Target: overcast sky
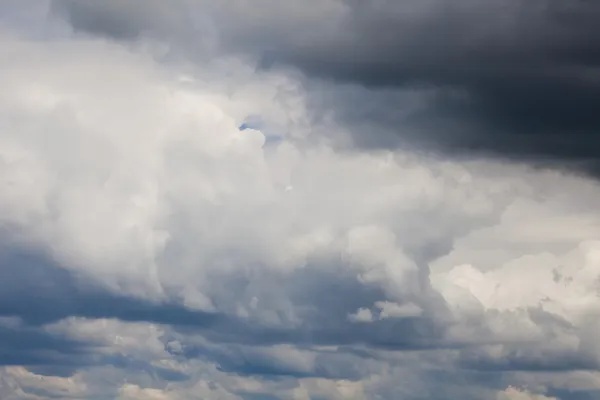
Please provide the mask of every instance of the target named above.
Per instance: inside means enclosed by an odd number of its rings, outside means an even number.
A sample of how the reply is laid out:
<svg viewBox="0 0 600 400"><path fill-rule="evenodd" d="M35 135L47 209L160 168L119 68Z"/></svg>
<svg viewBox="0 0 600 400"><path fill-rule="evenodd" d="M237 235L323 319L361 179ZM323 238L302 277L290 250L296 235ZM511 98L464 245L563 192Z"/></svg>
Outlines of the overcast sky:
<svg viewBox="0 0 600 400"><path fill-rule="evenodd" d="M600 121L599 28L600 6L588 1L372 0L170 0L0 0L0 399L239 400L584 400L600 398L600 181Z"/></svg>

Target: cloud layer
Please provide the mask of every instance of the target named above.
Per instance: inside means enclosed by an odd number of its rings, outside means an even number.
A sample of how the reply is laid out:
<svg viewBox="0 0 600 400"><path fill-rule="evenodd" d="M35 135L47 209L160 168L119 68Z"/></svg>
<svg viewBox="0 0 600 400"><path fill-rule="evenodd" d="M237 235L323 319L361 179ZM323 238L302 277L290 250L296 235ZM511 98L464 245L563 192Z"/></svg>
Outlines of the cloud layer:
<svg viewBox="0 0 600 400"><path fill-rule="evenodd" d="M246 9L245 3L177 2L167 8L162 1L142 8L136 1L99 3L59 1L27 11L14 1L1 7L16 19L0 19L0 260L0 395L3 399L90 398L147 399L563 399L594 398L600 389L600 349L596 342L600 264L600 187L594 179L494 159L460 159L441 153L426 155L403 148L339 148L340 139L382 131L386 122L363 117L337 118L353 101L340 93L381 95L383 90L331 82L315 90L320 75L340 74L339 78L374 86L367 71L348 75L334 63L347 57L340 32L365 35L364 53L385 29L372 29L383 15L394 28L398 18L409 21L402 36L428 26L435 4L322 2L308 8L264 1L261 9ZM229 29L196 43L193 29L207 28L203 15L240 22L213 25ZM304 74L277 65L258 69L250 54L263 56L258 46L268 46L271 58L301 67ZM374 66L408 62L390 50L370 55ZM481 5L463 3L443 14L450 21ZM390 78L391 97L404 96L399 80ZM457 60L456 70L476 65L470 58ZM37 20L36 30L25 28L18 20ZM335 45L340 50L324 60L320 54ZM480 87L460 81L474 95ZM402 98L412 106L419 93Z"/></svg>

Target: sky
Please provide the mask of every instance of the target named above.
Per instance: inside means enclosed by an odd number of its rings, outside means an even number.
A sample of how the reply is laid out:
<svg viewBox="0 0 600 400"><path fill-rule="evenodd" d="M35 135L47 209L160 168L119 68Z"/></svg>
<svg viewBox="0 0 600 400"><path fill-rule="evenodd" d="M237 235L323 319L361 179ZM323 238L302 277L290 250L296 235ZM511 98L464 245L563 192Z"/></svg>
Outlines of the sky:
<svg viewBox="0 0 600 400"><path fill-rule="evenodd" d="M75 399L106 400L587 400L600 398L600 156L600 79L600 31L596 26L600 5L585 0L508 0L501 2L474 0L254 0L0 0L0 369L1 400Z"/></svg>

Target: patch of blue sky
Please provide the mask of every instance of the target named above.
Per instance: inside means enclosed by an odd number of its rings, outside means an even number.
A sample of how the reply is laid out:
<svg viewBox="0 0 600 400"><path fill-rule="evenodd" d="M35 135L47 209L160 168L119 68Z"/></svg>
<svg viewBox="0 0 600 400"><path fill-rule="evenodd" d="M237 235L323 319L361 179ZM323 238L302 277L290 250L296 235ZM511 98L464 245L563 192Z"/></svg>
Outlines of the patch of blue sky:
<svg viewBox="0 0 600 400"><path fill-rule="evenodd" d="M265 136L265 146L270 146L278 144L284 140L284 136L278 132L274 129L259 116L251 115L246 118L243 123L239 126L239 130L243 131L248 129L252 129L261 131Z"/></svg>

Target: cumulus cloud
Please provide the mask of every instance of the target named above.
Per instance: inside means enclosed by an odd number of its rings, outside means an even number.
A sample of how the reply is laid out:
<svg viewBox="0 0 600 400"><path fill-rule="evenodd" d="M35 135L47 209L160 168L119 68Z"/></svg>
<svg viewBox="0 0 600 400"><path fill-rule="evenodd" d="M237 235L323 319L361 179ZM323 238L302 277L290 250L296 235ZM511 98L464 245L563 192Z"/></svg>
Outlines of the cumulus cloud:
<svg viewBox="0 0 600 400"><path fill-rule="evenodd" d="M377 125L346 125L342 120L314 118L310 78L281 68L259 69L243 55L197 47L211 57L195 64L177 57L177 38L188 38L184 16L178 7L210 10L223 17L247 15L246 22L221 39L236 44L240 33L257 32L264 21L275 20L297 40L313 47L313 37L297 35L313 23L319 37L323 15L334 16L328 29L357 19L355 2L322 2L293 16L282 2L262 13L234 2L231 10L210 2L157 3L142 10L136 2L59 2L47 6L57 15L66 12L73 28L87 30L88 36L72 32L66 22L34 12L43 40L3 23L0 38L0 274L0 365L0 394L3 398L242 399L273 397L283 399L457 398L470 399L567 399L599 391L600 348L596 342L600 264L599 184L592 179L495 160L463 160L415 153L402 148L341 151L329 139ZM429 6L403 16L420 22ZM372 17L392 6L384 2Z"/></svg>

